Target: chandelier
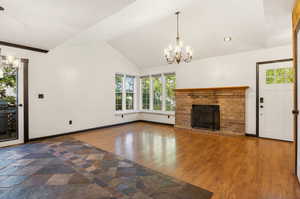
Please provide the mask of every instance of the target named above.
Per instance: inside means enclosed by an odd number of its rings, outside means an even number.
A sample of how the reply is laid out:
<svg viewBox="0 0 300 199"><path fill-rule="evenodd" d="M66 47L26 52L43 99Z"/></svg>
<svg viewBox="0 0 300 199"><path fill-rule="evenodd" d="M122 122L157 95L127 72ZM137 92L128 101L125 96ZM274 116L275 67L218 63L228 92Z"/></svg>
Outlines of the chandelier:
<svg viewBox="0 0 300 199"><path fill-rule="evenodd" d="M175 14L177 17L177 33L176 42L175 46L170 45L169 47L164 50L164 55L168 64L172 64L176 63L178 64L182 62L183 61L186 63L188 63L192 61L192 57L193 53L191 47L189 46L184 47L179 35L179 18L180 12L176 12Z"/></svg>

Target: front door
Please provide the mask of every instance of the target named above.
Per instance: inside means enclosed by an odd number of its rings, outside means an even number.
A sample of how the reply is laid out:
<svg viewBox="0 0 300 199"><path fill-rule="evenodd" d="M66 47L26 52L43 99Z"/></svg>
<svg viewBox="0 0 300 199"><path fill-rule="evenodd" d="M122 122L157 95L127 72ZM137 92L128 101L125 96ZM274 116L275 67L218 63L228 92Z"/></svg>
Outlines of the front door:
<svg viewBox="0 0 300 199"><path fill-rule="evenodd" d="M23 69L24 71L23 63L19 60L11 57L11 58L2 57L0 69L0 147L23 143L24 141L24 130L23 97Z"/></svg>
<svg viewBox="0 0 300 199"><path fill-rule="evenodd" d="M258 65L259 77L259 92L258 105L259 111L259 136L261 137L281 140L288 141L293 141L293 117L292 113L293 107L293 84L294 78L293 74L292 62L288 60L277 61L265 62Z"/></svg>

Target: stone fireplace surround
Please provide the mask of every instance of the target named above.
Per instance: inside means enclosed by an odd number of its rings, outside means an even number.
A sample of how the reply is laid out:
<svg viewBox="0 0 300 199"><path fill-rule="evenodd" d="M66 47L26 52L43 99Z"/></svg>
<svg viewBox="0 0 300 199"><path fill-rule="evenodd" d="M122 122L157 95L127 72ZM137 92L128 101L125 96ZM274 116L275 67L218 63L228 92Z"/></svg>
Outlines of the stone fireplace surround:
<svg viewBox="0 0 300 199"><path fill-rule="evenodd" d="M226 134L245 135L245 99L246 89L250 88L247 86L238 86L236 87L227 87L205 88L181 89L175 89L176 97L176 116L175 127L180 128L191 129L191 115L192 105L220 105L220 133Z"/></svg>

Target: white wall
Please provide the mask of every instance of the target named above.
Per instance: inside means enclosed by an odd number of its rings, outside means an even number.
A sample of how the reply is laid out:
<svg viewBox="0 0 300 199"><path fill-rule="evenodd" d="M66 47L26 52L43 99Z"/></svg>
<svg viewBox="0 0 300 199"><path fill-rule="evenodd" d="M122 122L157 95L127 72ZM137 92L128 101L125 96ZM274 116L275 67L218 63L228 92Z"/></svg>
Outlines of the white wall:
<svg viewBox="0 0 300 199"><path fill-rule="evenodd" d="M138 119L138 114L133 114L125 115L124 118L115 114L114 89L114 76L116 72L137 75L139 74L139 69L106 43L100 42L90 44L71 45L65 44L58 47L47 54L43 54L12 48L0 46L3 55L11 55L29 59L29 130L30 138L35 138L64 133L85 129L126 122L133 121ZM39 92L45 94L45 99L38 99ZM68 123L69 119L74 121L72 127Z"/></svg>
<svg viewBox="0 0 300 199"><path fill-rule="evenodd" d="M251 88L247 91L246 108L246 131L251 134L255 134L255 106L256 62L277 59L291 58L291 46L286 46L269 49L265 49L219 57L215 57L201 60L195 60L189 64L162 66L142 69L142 71L110 46L102 42L98 42L93 44L79 45L65 44L53 50L48 54L43 54L0 46L4 55L13 55L17 57L27 58L30 60L29 67L29 124L30 138L35 138L109 125L137 120L145 120L165 123L174 124L175 120L174 116L160 115L144 113L138 114L129 114L121 118L120 115L116 115L114 109L114 76L116 72L136 75L141 74L152 74L166 72L176 72L177 76L177 88L194 88L224 86L232 86L247 85ZM40 93L45 93L45 99L41 100L36 97ZM73 120L73 126L68 125L68 120Z"/></svg>
<svg viewBox="0 0 300 199"><path fill-rule="evenodd" d="M151 73L174 72L175 70L177 77L177 88L200 88L211 87L234 86L250 86L247 92L246 101L246 132L250 134L255 134L256 118L256 66L256 62L279 59L292 58L292 47L289 45L275 48L246 52L224 56L211 58L200 60L194 60L189 64L161 66L143 69L142 73L147 74ZM162 118L161 122L165 122L164 118ZM153 117L152 115L147 117ZM163 116L157 116L158 118Z"/></svg>

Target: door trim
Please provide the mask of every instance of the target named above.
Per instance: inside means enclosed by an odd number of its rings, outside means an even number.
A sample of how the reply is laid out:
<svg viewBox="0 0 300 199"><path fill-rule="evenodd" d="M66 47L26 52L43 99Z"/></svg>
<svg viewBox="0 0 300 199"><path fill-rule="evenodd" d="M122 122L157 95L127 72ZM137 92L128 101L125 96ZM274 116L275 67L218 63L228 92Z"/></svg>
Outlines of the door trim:
<svg viewBox="0 0 300 199"><path fill-rule="evenodd" d="M256 63L256 137L257 137L261 136L259 134L259 72L260 66L262 66L266 64L276 63L285 62L293 61L293 58L287 58L289 59L284 59L274 60L259 62Z"/></svg>
<svg viewBox="0 0 300 199"><path fill-rule="evenodd" d="M293 59L294 65L295 76L294 89L294 111L298 112L298 80L298 47L298 33L300 29L300 22L299 19L295 25L295 28L293 32L293 53L294 61ZM298 114L294 114L294 129L295 145L295 149L294 147L295 153L295 175L298 176L298 134Z"/></svg>
<svg viewBox="0 0 300 199"><path fill-rule="evenodd" d="M28 91L29 93L28 84L28 72L29 60L27 59L21 58L21 62L23 63L23 100L23 104L24 112L23 110L24 118L24 143L30 142L29 141L29 98ZM4 59L7 57L3 56L1 57Z"/></svg>
<svg viewBox="0 0 300 199"><path fill-rule="evenodd" d="M29 141L29 98L28 91L29 93L28 82L28 70L29 60L27 59L21 59L21 61L23 64L24 72L23 76L24 80L23 85L24 105L24 143L30 142Z"/></svg>

